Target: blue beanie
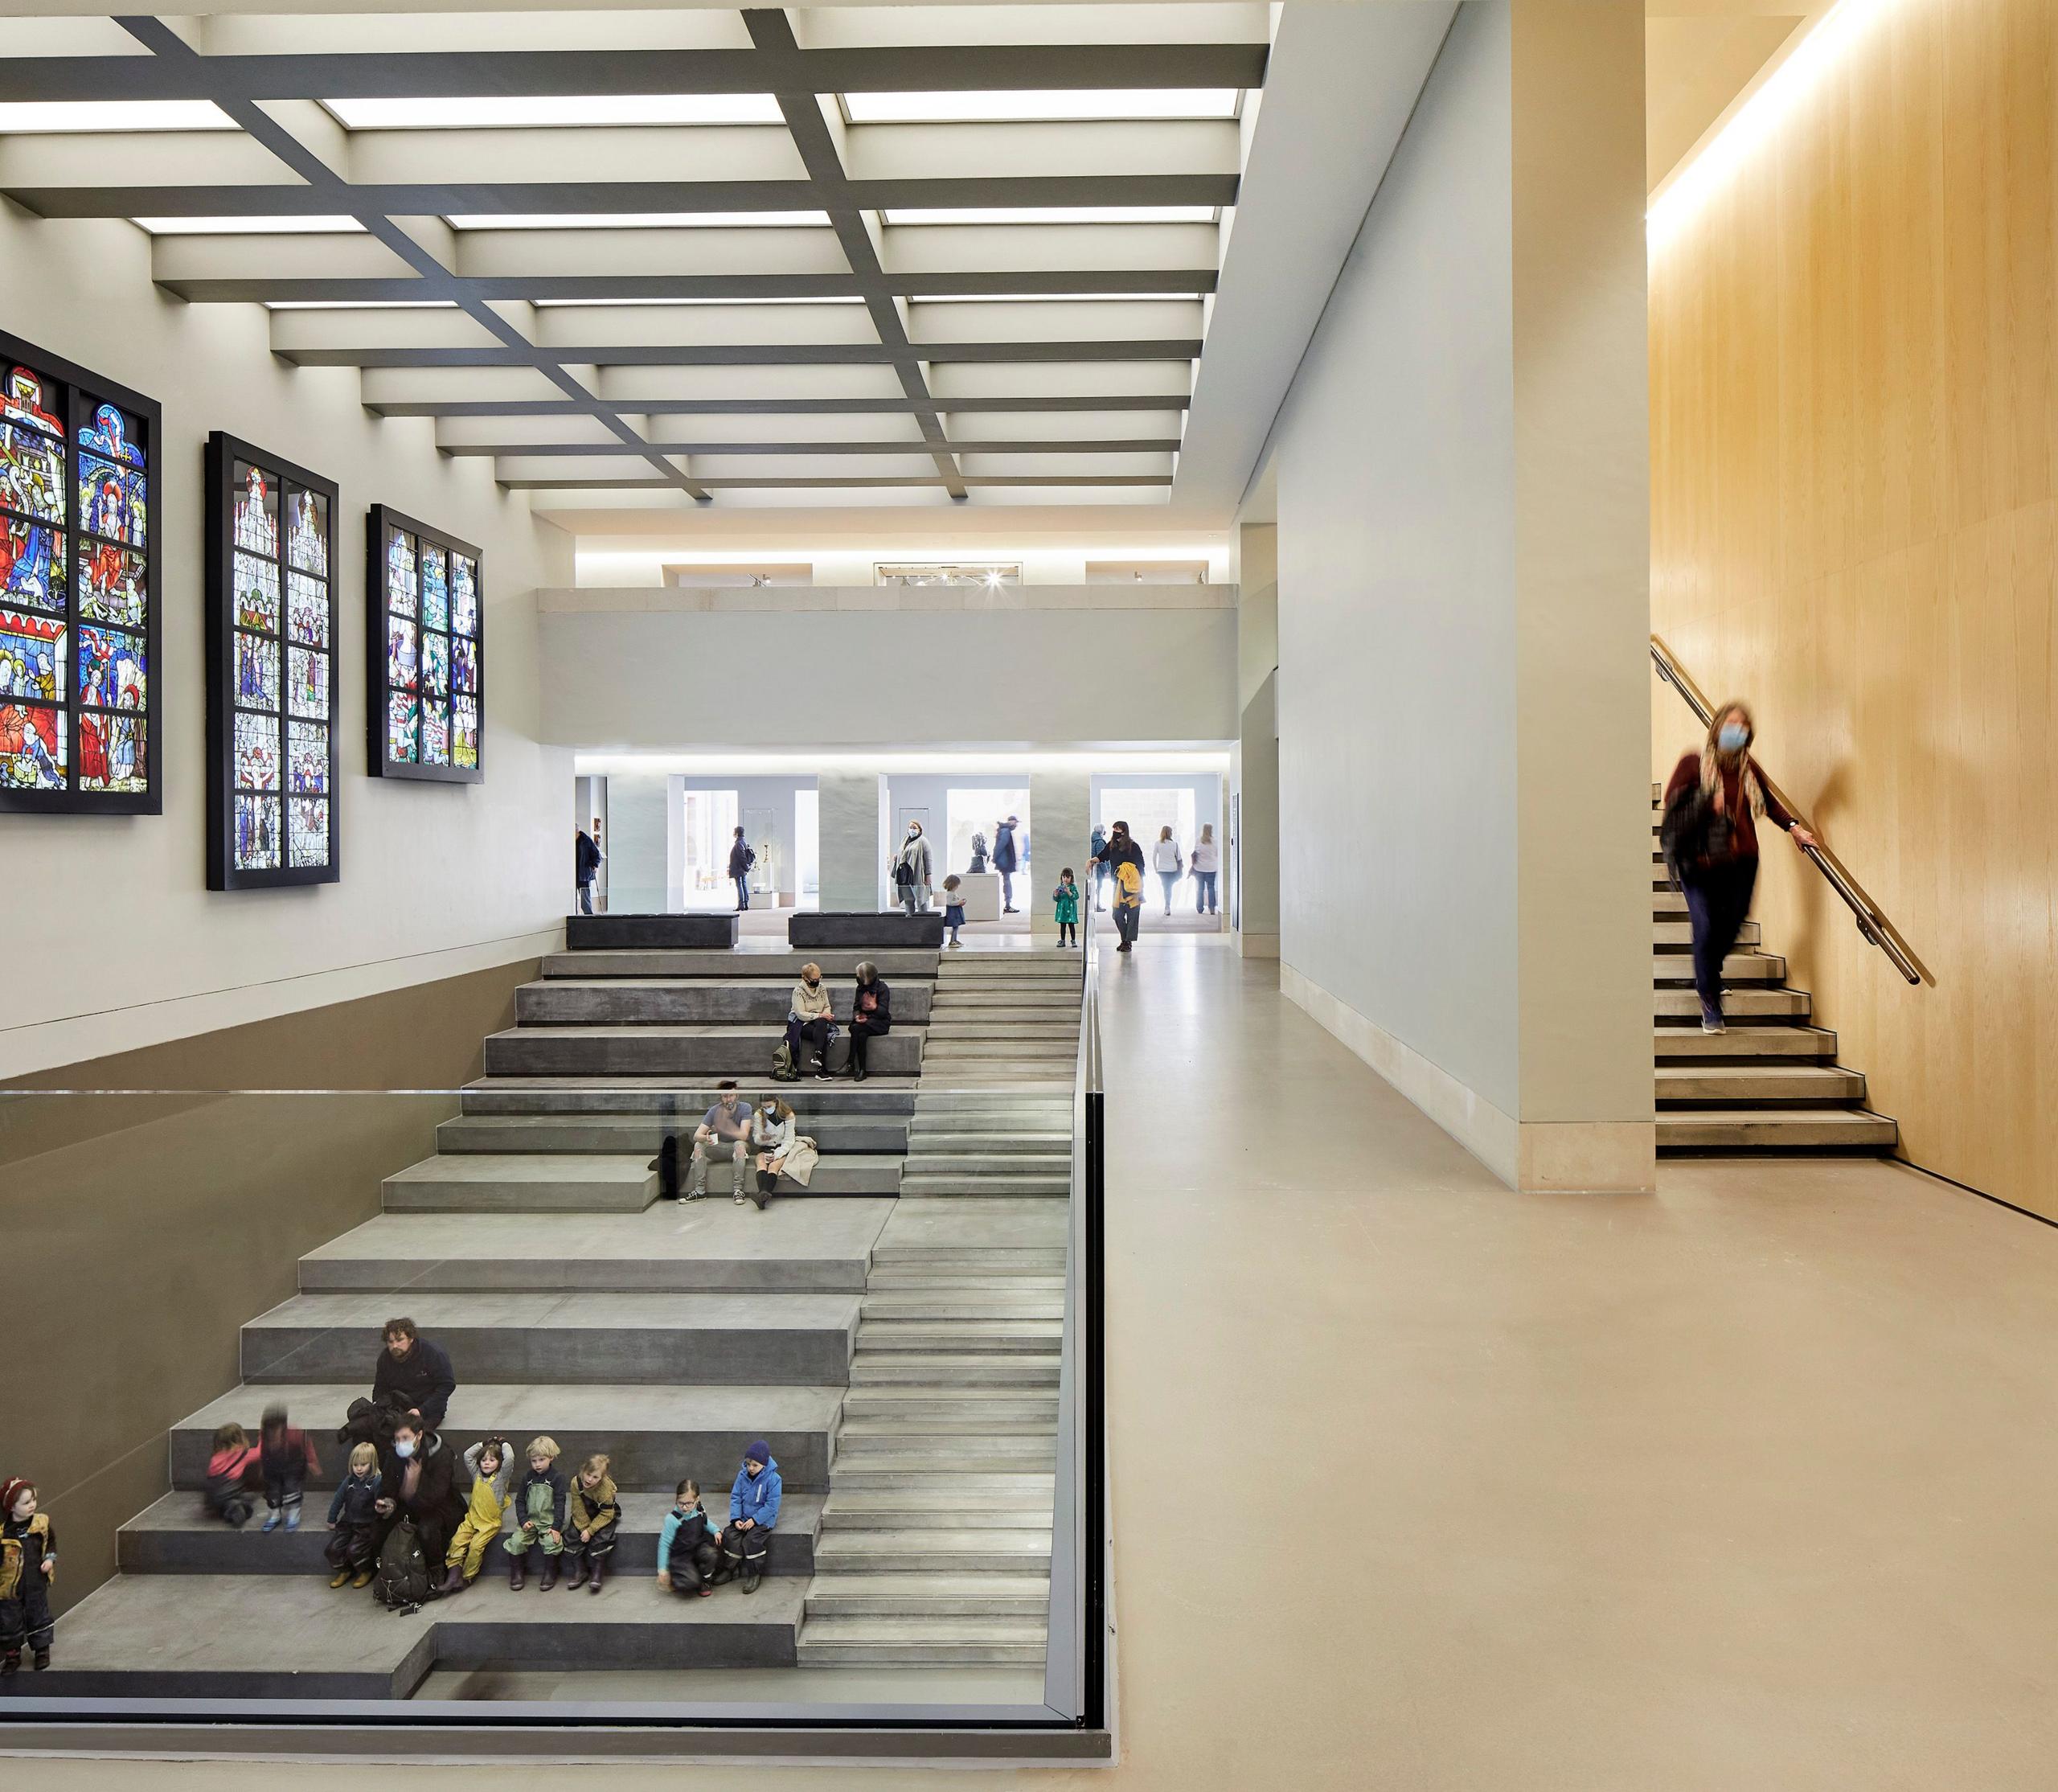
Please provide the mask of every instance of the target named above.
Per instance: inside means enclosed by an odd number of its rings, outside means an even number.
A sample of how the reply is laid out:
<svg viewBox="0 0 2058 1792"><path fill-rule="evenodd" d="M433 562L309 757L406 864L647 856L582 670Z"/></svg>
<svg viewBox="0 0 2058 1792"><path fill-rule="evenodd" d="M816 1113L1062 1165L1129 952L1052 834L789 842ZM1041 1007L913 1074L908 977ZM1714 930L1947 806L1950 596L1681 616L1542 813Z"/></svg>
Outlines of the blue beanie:
<svg viewBox="0 0 2058 1792"><path fill-rule="evenodd" d="M764 1439L756 1439L749 1443L744 1451L744 1461L755 1461L762 1465L769 1465L773 1459L769 1445Z"/></svg>

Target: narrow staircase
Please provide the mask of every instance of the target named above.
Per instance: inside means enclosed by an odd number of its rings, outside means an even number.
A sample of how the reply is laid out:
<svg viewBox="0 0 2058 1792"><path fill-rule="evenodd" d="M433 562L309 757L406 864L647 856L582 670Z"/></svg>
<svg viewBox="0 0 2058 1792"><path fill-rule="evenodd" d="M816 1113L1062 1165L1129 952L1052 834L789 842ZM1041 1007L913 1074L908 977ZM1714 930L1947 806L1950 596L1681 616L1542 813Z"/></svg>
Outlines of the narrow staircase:
<svg viewBox="0 0 2058 1792"><path fill-rule="evenodd" d="M1041 1665L1046 1650L1059 1377L1081 962L1074 950L947 954L941 963L908 1140L900 1201L872 1257L797 1652L800 1662L884 1665L974 1662Z"/></svg>
<svg viewBox="0 0 2058 1792"><path fill-rule="evenodd" d="M1787 986L1785 959L1763 950L1758 922L1747 922L1724 966L1726 1033L1704 1034L1693 978L1691 931L1684 896L1674 888L1657 844L1660 794L1654 785L1653 855L1654 1044L1658 1148L1662 1154L1808 1151L1871 1154L1892 1152L1898 1140L1895 1121L1867 1109L1864 1075L1836 1062L1836 1035L1813 1025L1809 993Z"/></svg>

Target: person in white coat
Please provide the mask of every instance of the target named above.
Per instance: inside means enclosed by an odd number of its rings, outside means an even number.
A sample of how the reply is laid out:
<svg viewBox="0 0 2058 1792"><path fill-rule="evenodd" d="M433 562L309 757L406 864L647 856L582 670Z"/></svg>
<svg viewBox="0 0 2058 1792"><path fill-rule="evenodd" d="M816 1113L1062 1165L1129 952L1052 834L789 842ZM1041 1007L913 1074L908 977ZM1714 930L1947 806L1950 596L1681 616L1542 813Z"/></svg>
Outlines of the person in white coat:
<svg viewBox="0 0 2058 1792"><path fill-rule="evenodd" d="M1170 825L1162 826L1160 835L1153 849L1153 867L1160 876L1166 917L1170 915L1174 892L1184 868L1183 857Z"/></svg>
<svg viewBox="0 0 2058 1792"><path fill-rule="evenodd" d="M909 916L928 911L932 901L933 862L929 843L920 822L910 821L904 841L889 865L896 901Z"/></svg>

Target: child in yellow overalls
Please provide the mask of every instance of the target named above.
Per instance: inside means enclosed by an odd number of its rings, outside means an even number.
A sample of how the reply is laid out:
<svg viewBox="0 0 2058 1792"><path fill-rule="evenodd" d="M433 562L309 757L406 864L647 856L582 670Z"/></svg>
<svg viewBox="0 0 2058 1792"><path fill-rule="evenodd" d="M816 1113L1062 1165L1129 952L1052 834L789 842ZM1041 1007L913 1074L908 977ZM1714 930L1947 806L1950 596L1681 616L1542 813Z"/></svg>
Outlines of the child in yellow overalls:
<svg viewBox="0 0 2058 1792"><path fill-rule="evenodd" d="M481 1573L486 1552L501 1532L506 1515L511 1504L512 1452L506 1440L493 1437L474 1444L465 1454L464 1461L473 1478L467 1511L453 1536L446 1553L446 1577L440 1591L448 1595L465 1590Z"/></svg>

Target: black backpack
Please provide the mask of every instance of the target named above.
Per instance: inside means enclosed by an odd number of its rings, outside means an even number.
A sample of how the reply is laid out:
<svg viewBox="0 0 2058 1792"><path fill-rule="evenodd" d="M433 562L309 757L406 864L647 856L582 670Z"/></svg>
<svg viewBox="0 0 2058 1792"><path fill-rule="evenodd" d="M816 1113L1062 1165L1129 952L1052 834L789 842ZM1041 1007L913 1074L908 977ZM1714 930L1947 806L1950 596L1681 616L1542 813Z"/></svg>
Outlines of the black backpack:
<svg viewBox="0 0 2058 1792"><path fill-rule="evenodd" d="M346 1422L337 1432L338 1444L348 1447L360 1442L370 1442L383 1454L400 1414L398 1409L360 1396L351 1402L346 1411Z"/></svg>
<svg viewBox="0 0 2058 1792"><path fill-rule="evenodd" d="M1659 848L1675 886L1683 888L1691 873L1703 864L1729 857L1731 834L1725 819L1716 814L1712 794L1696 780L1683 789L1666 808L1660 822Z"/></svg>
<svg viewBox="0 0 2058 1792"><path fill-rule="evenodd" d="M756 855L752 849L747 846L743 849L742 863L746 872L754 867Z"/></svg>
<svg viewBox="0 0 2058 1792"><path fill-rule="evenodd" d="M658 1154L646 1167L658 1174L660 1198L669 1200L677 1199L680 1191L679 1171L680 1146L677 1134L666 1134L662 1142Z"/></svg>
<svg viewBox="0 0 2058 1792"><path fill-rule="evenodd" d="M417 1610L430 1597L431 1579L429 1566L414 1523L404 1519L392 1528L381 1547L372 1584L373 1597L380 1604L399 1613Z"/></svg>

